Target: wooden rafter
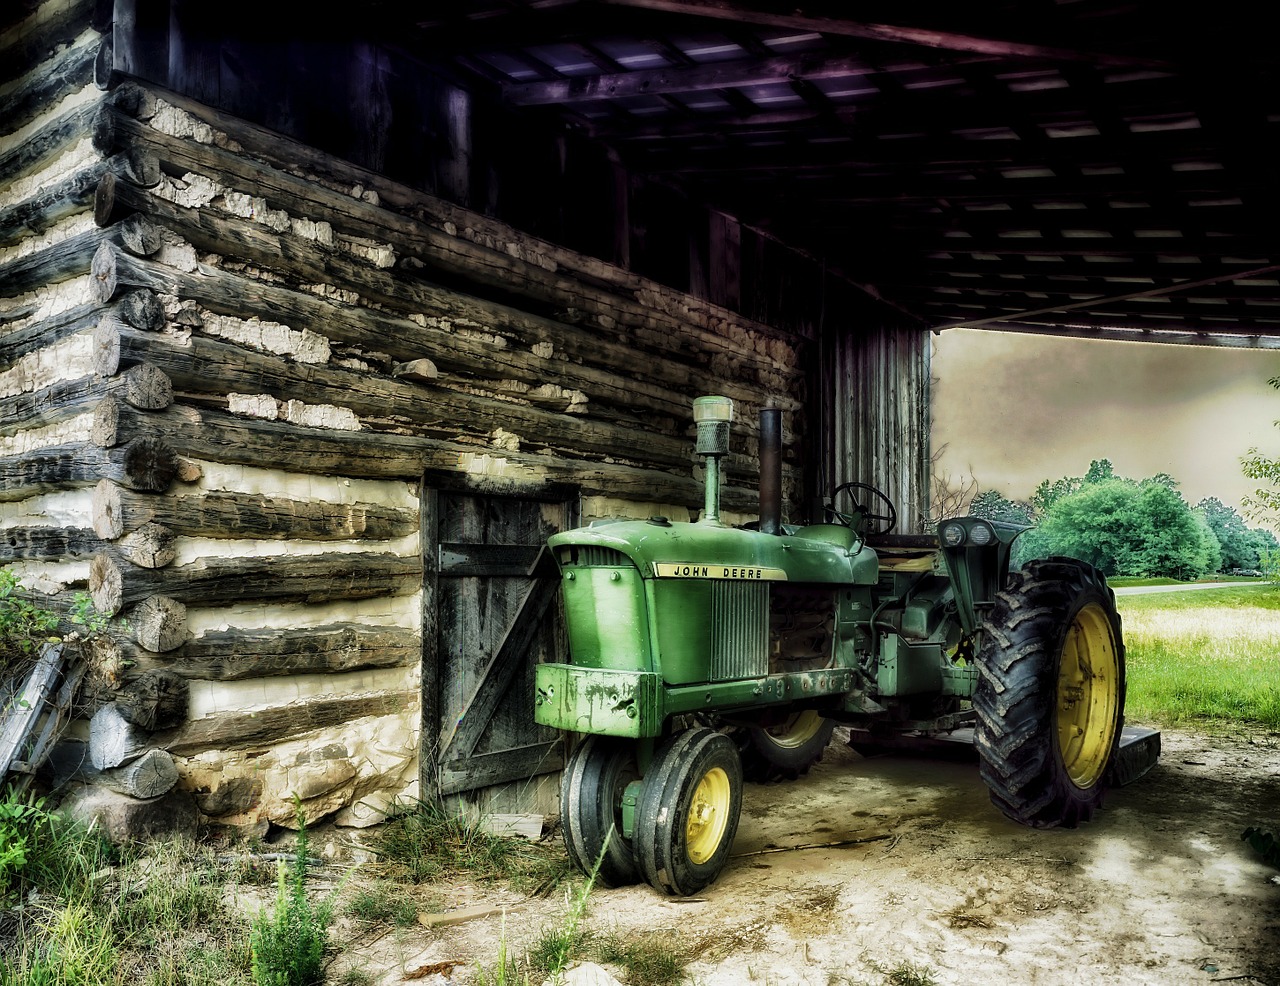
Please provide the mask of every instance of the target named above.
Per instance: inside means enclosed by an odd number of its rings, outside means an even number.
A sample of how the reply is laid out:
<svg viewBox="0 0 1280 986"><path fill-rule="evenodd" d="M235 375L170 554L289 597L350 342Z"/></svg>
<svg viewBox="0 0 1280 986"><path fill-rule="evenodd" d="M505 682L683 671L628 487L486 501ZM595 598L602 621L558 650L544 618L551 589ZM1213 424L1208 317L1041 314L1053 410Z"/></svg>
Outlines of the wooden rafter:
<svg viewBox="0 0 1280 986"><path fill-rule="evenodd" d="M1007 58L1019 58L1067 62L1083 62L1111 67L1165 68L1170 64L1162 60L1112 53L1079 50L968 35L960 33L855 21L842 18L774 13L732 0L600 0L606 4L811 32L868 40L900 43L944 50Z"/></svg>

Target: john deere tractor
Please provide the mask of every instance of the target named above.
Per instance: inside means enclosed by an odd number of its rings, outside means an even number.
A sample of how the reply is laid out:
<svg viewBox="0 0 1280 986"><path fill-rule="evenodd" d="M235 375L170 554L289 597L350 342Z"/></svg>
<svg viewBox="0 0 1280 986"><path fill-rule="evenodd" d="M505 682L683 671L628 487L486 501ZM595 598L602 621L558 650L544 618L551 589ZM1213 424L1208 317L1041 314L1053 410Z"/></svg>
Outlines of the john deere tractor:
<svg viewBox="0 0 1280 986"><path fill-rule="evenodd" d="M1126 673L1120 620L1104 576L1086 563L1062 558L1034 561L1010 573L1010 550L1021 528L974 517L943 520L934 535L895 535L896 509L884 492L862 483L845 483L833 491L818 522L799 527L781 523L781 412L761 412L761 520L746 527L727 527L719 518L721 459L727 452L732 403L721 396L694 400L698 453L705 457L705 506L696 524L651 519L602 523L552 536L548 543L559 569L569 645L568 659L536 668L535 718L542 723L581 735L562 775L561 812L568 854L585 871L600 860L599 880L613 886L643 881L669 894L692 895L716 879L726 862L739 820L744 779L797 776L820 758L838 722L873 740L928 736L972 726L981 772L996 807L1016 822L1036 827L1073 826L1090 818L1101 801L1122 731Z"/></svg>

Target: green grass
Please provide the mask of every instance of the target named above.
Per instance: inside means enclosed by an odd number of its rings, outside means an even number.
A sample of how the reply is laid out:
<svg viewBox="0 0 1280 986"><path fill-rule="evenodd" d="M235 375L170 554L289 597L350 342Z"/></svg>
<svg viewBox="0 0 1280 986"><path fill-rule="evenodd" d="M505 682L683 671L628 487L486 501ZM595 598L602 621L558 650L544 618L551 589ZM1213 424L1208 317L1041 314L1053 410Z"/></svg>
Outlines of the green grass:
<svg viewBox="0 0 1280 986"><path fill-rule="evenodd" d="M622 977L628 982L643 983L647 986L677 986L682 980L688 955L672 950L672 935L663 931L622 936L616 933L608 933L592 940L589 949L597 961L619 967L627 973Z"/></svg>
<svg viewBox="0 0 1280 986"><path fill-rule="evenodd" d="M1255 728L1280 732L1280 585L1210 588L1195 592L1118 597L1118 606L1124 622L1128 687L1125 717L1130 721L1171 725L1196 725L1214 729Z"/></svg>
<svg viewBox="0 0 1280 986"><path fill-rule="evenodd" d="M0 986L248 986L247 932L244 921L223 905L225 881L211 855L186 842L156 843L146 849L120 853L110 852L100 838L45 811L30 829L32 837L17 882L18 898L24 901L16 940L0 952Z"/></svg>
<svg viewBox="0 0 1280 986"><path fill-rule="evenodd" d="M498 837L486 832L478 825L458 815L448 813L430 803L418 802L400 812L382 828L372 845L383 862L397 864L401 875L415 883L427 882L459 874L466 874L481 880L505 880L518 890L531 893L545 893L559 885L570 872L569 860L561 849L520 839Z"/></svg>
<svg viewBox="0 0 1280 986"><path fill-rule="evenodd" d="M1130 587L1173 586L1203 583L1257 582L1264 581L1264 577L1254 576L1224 575L1211 575L1193 580L1181 580L1164 577L1155 578L1116 576L1107 578L1108 584L1114 588Z"/></svg>

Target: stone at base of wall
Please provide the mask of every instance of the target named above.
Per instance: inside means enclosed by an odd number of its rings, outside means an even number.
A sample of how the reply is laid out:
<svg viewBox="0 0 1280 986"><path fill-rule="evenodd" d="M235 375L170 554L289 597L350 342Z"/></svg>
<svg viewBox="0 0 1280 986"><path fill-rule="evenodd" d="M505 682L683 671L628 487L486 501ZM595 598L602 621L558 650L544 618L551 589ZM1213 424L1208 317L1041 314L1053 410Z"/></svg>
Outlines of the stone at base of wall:
<svg viewBox="0 0 1280 986"><path fill-rule="evenodd" d="M59 806L59 811L71 819L87 826L93 824L96 830L113 843L121 844L175 836L194 839L202 817L189 793L172 791L160 797L143 800L130 797L99 786L73 784Z"/></svg>

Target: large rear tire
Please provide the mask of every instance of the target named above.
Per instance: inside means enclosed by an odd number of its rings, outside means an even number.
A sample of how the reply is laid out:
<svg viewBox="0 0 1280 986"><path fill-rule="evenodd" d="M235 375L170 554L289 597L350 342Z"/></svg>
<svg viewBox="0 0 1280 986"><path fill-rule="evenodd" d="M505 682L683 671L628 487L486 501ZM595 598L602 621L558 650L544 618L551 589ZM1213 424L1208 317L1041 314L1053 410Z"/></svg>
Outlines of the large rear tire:
<svg viewBox="0 0 1280 986"><path fill-rule="evenodd" d="M979 678L972 704L977 715L974 741L980 757L980 770L995 805L1009 818L1032 827L1074 826L1090 819L1103 800L1109 766L1118 750L1123 724L1125 669L1121 621L1105 578L1093 567L1073 559L1054 558L1028 563L1000 594L986 624L977 658Z"/></svg>
<svg viewBox="0 0 1280 986"><path fill-rule="evenodd" d="M617 887L637 883L640 878L633 850L623 835L622 814L622 798L628 783L640 778L632 744L607 737L588 736L574 751L561 776L561 811L563 835L568 855L576 867L589 874L599 858L600 864L597 881L606 886Z"/></svg>
<svg viewBox="0 0 1280 986"><path fill-rule="evenodd" d="M774 725L765 727L745 727L737 732L738 747L742 762L743 775L746 780L760 783L796 779L808 772L811 766L820 761L833 733L835 722L812 710L805 710L790 715Z"/></svg>
<svg viewBox="0 0 1280 986"><path fill-rule="evenodd" d="M641 795L634 840L637 858L645 879L655 888L672 895L693 895L714 881L725 867L739 821L742 797L742 772L736 746L726 735L706 727L695 727L675 735L656 752Z"/></svg>

